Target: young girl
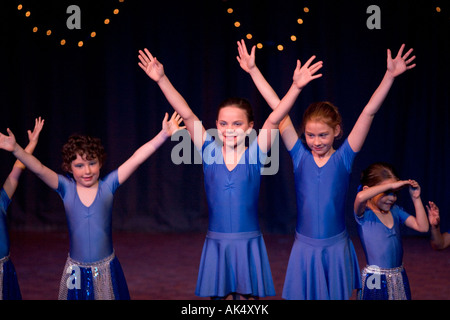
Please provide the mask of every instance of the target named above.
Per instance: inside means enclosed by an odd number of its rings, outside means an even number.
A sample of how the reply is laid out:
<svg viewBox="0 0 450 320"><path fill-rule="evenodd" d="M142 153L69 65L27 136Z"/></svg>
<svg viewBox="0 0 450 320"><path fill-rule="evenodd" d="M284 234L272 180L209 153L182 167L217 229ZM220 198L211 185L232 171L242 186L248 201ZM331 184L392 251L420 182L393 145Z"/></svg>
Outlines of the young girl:
<svg viewBox="0 0 450 320"><path fill-rule="evenodd" d="M151 140L142 146L125 162L117 169L113 171L104 178L99 180L100 172L105 156L104 150L99 139L86 136L72 136L63 148L63 170L71 174L70 178L58 174L46 167L37 159L23 150L17 143L11 130L7 129L8 136L0 134L0 148L10 151L33 172L60 195L64 203L70 236L70 251L63 274L60 286L59 299L96 300L121 300L130 298L126 281L120 264L114 253L112 241L112 211L113 197L117 188L124 183L137 168L149 157L178 129L182 120L175 112L169 122L167 112L162 123L162 130Z"/></svg>
<svg viewBox="0 0 450 320"><path fill-rule="evenodd" d="M370 128L373 119L389 91L396 77L416 65L410 65L415 57L408 58L412 52L412 48L403 56L404 45L402 45L395 59L392 59L390 49L387 53L387 70L381 83L364 109L349 135L339 149L334 149L334 140L342 136L341 117L336 107L328 102L312 103L304 113L301 132L305 137L306 146L302 143L288 115L280 124L280 130L283 141L293 160L297 202L297 222L295 239L288 265L283 292L283 299L350 299L353 289L360 289L359 267L353 245L347 233L345 223L345 202L352 165L356 154L360 151ZM277 108L279 98L255 65L255 47L248 53L245 43L242 39L238 44L238 61L243 69L249 73L258 89L272 109Z"/></svg>
<svg viewBox="0 0 450 320"><path fill-rule="evenodd" d="M162 64L146 49L139 52L140 66L158 85L174 109L182 116L196 148L202 151L204 180L209 212L209 226L202 254L196 290L197 296L224 299L229 296L235 298L255 298L275 295L267 253L258 222L258 201L261 171L267 152L271 147L275 129L292 106L301 88L310 81L322 75L314 75L321 67L321 62L311 65L311 58L302 68L298 60L294 74L292 86L275 111L270 114L257 138L249 142L249 148L245 147L246 136L252 131L254 123L252 110L247 100L239 98L225 100L219 107L216 123L217 130L206 130L180 94L175 89L165 74Z"/></svg>
<svg viewBox="0 0 450 320"><path fill-rule="evenodd" d="M14 266L10 258L10 244L7 225L7 209L16 190L19 182L19 179L25 167L18 159L14 165L12 170L6 180L0 192L0 275L0 300L21 300L22 298L21 293ZM29 143L25 149L25 152L32 154L37 144L39 136L44 124L44 120L40 118L35 120L35 126L33 131L28 131Z"/></svg>
<svg viewBox="0 0 450 320"><path fill-rule="evenodd" d="M439 209L437 205L433 202L429 200L429 204L425 207L427 208L429 221L431 228L431 235L430 242L433 249L438 250L442 250L450 246L450 230L446 232L441 233L440 228L440 220Z"/></svg>
<svg viewBox="0 0 450 320"><path fill-rule="evenodd" d="M374 163L364 170L361 176L361 183L362 189L356 196L354 204L355 217L358 224L358 231L368 264L362 271L363 288L359 298L366 300L411 300L411 294L408 279L402 263L403 251L400 232L400 222L408 227L420 232L427 232L429 227L427 216L420 197L420 186L415 180L406 180L400 181L392 166L386 163ZM397 197L397 193L403 186L409 186L409 192L415 208L416 217L411 216L395 204Z"/></svg>

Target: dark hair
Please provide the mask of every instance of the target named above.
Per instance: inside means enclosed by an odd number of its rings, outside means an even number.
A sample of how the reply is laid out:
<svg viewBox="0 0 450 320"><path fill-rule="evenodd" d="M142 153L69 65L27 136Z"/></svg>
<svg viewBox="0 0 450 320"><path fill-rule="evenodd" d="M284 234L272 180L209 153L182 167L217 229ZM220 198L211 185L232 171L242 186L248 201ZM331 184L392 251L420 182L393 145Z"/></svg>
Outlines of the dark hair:
<svg viewBox="0 0 450 320"><path fill-rule="evenodd" d="M361 175L361 185L371 187L379 184L388 179L395 178L393 179L399 180L399 179L394 167L390 164L385 162L377 162L372 164L363 171Z"/></svg>
<svg viewBox="0 0 450 320"><path fill-rule="evenodd" d="M338 110L338 108L331 103L326 101L322 102L314 102L304 111L301 129L301 135L305 132L306 123L309 121L323 121L329 126L334 129L339 125L340 127L340 132L337 138L341 138L343 134L342 123L342 118Z"/></svg>
<svg viewBox="0 0 450 320"><path fill-rule="evenodd" d="M217 113L217 119L221 109L225 107L234 106L245 111L248 121L249 122L254 122L254 117L252 108L250 103L247 99L243 98L235 97L231 97L233 98L228 98L221 103L218 108Z"/></svg>
<svg viewBox="0 0 450 320"><path fill-rule="evenodd" d="M71 163L76 159L78 153L81 157L85 157L87 161L88 160L92 160L96 158L99 160L100 165L103 165L106 159L106 154L104 148L101 143L100 139L94 137L81 135L72 135L64 145L62 149L62 160L63 158L62 169L66 172L70 172L71 168Z"/></svg>

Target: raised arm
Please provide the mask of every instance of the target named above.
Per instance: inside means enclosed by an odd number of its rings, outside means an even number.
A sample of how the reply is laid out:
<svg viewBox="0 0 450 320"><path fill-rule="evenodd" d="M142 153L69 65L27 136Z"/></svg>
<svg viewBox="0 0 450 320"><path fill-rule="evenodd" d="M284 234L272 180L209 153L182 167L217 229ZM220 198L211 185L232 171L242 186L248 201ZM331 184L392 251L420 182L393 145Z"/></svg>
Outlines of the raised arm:
<svg viewBox="0 0 450 320"><path fill-rule="evenodd" d="M415 208L415 216L411 216L405 221L405 225L417 231L422 232L427 232L429 229L428 218L420 196L421 190L419 185L415 180L411 180L409 191L412 200Z"/></svg>
<svg viewBox="0 0 450 320"><path fill-rule="evenodd" d="M191 136L191 138L197 148L201 149L203 142L205 130L202 124L201 127L201 132L196 132L194 128L198 128L198 124L201 123L197 116L193 112L186 101L174 87L166 75L162 64L150 53L148 49L144 49L144 51L139 50L139 58L140 62L138 63L142 70L153 80L157 83L167 100L178 114L182 117L187 129Z"/></svg>
<svg viewBox="0 0 450 320"><path fill-rule="evenodd" d="M410 63L415 59L415 55L409 58L414 49L410 49L407 53L403 55L405 45L403 44L399 50L395 59L392 59L391 52L388 48L387 53L387 70L380 84L363 110L348 137L348 141L353 151L358 152L360 151L366 138L375 115L378 111L385 99L396 77L408 70L413 68L417 65Z"/></svg>
<svg viewBox="0 0 450 320"><path fill-rule="evenodd" d="M25 168L22 162L16 160L12 170L8 176L3 186L3 187L9 198L12 198L17 188L20 176ZM33 130L34 131L28 130L28 134L29 142L26 148L25 147L25 152L31 154L33 153L38 142L39 136L44 124L44 120L40 117L35 120L35 126Z"/></svg>
<svg viewBox="0 0 450 320"><path fill-rule="evenodd" d="M439 209L437 205L433 202L429 200L429 204L425 207L427 208L429 221L430 225L430 243L433 249L438 250L442 250L450 246L450 234L447 232L441 234L440 227L440 220Z"/></svg>
<svg viewBox="0 0 450 320"><path fill-rule="evenodd" d="M373 186L372 187L364 186L362 191L358 192L355 198L354 205L354 211L356 215L361 216L364 212L366 207L367 201L379 194L385 192L389 190L398 190L405 186L410 184L412 180L403 180L390 183L386 183Z"/></svg>
<svg viewBox="0 0 450 320"><path fill-rule="evenodd" d="M24 150L21 146L16 143L15 137L11 130L7 128L8 136L0 133L0 149L12 152L15 157L23 163L27 168L38 176L42 180L52 189L57 189L58 185L58 177L56 173L42 164L38 159Z"/></svg>
<svg viewBox="0 0 450 320"><path fill-rule="evenodd" d="M162 123L162 130L151 140L142 146L126 161L118 168L118 179L120 184L124 183L144 161L145 161L173 134L177 131L186 128L184 127L180 127L180 125L183 120L175 111L168 121L168 114L166 113Z"/></svg>
<svg viewBox="0 0 450 320"><path fill-rule="evenodd" d="M255 61L255 46L252 47L250 55L243 39L238 43L238 53L237 60L243 70L249 73L256 87L270 107L274 110L279 106L281 101L278 96L257 67ZM322 62L315 63L312 67L310 64L314 58L313 56L305 65L304 68L299 69L297 73L299 79L297 87L295 89L294 82L285 98L284 105L293 104L297 98L304 86L312 80L321 76L322 75L314 75L322 66ZM287 150L291 150L297 141L298 139L298 135L287 112L280 122L278 127ZM276 113L273 117L279 117ZM278 122L275 118L272 122ZM283 110L280 114L284 114Z"/></svg>
<svg viewBox="0 0 450 320"><path fill-rule="evenodd" d="M302 66L300 60L297 60L297 64L293 76L293 82L290 88L278 105L272 112L264 124L262 129L264 129L260 135L265 133L270 135L271 129L278 129L280 124L288 114L302 90L309 82L322 76L322 74L315 74L323 67L323 62L320 61L311 65L312 61L317 57L313 56ZM260 142L260 147L263 151L270 148L270 144L263 146ZM291 150L297 140L293 141L287 142L293 145L287 150ZM270 138L265 141L270 141Z"/></svg>

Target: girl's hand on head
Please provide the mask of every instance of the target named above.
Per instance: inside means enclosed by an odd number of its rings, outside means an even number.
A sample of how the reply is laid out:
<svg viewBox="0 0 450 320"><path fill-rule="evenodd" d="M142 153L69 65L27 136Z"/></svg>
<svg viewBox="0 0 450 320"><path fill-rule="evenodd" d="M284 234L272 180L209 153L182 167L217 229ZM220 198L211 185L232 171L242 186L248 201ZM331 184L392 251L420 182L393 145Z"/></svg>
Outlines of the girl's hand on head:
<svg viewBox="0 0 450 320"><path fill-rule="evenodd" d="M185 126L180 126L180 125L183 120L180 115L176 112L174 112L171 117L169 121L168 118L168 113L166 113L162 123L162 127L163 131L167 137L171 136L176 132L180 130L182 130L186 128Z"/></svg>
<svg viewBox="0 0 450 320"><path fill-rule="evenodd" d="M255 67L256 66L255 61L255 51L256 47L254 46L252 47L251 52L249 55L244 39L240 39L242 40L237 42L238 48L238 54L239 54L236 58L240 65L243 70L249 73L251 69Z"/></svg>
<svg viewBox="0 0 450 320"><path fill-rule="evenodd" d="M163 65L158 61L156 57L153 57L151 53L145 47L144 51L140 50L139 51L139 55L138 57L140 61L138 64L141 68L150 78L156 82L157 82L165 75Z"/></svg>
<svg viewBox="0 0 450 320"><path fill-rule="evenodd" d="M417 181L413 180L409 180L410 185L409 190L411 197L416 199L420 197L421 190L420 186Z"/></svg>
<svg viewBox="0 0 450 320"><path fill-rule="evenodd" d="M395 59L392 59L392 57L390 49L387 50L387 71L395 78L403 73L407 70L414 68L417 64L410 64L417 57L413 56L408 59L413 51L412 47L406 54L402 55L405 48L405 44L402 44Z"/></svg>
<svg viewBox="0 0 450 320"><path fill-rule="evenodd" d="M311 66L312 61L317 57L313 55L302 67L300 60L297 60L297 64L296 68L294 72L293 81L297 88L301 89L305 87L309 82L315 79L322 77L322 74L314 74L324 66L322 61L317 62Z"/></svg>
<svg viewBox="0 0 450 320"><path fill-rule="evenodd" d="M426 207L428 212L428 216L430 225L434 226L438 226L440 223L439 209L435 203L431 201L430 200L428 205L426 205Z"/></svg>

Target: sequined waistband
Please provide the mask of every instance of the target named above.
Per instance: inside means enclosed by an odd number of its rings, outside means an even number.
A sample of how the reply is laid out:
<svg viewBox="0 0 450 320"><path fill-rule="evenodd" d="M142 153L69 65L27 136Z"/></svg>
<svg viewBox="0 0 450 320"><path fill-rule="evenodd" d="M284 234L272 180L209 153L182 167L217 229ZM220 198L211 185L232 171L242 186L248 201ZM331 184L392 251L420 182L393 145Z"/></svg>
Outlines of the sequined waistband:
<svg viewBox="0 0 450 320"><path fill-rule="evenodd" d="M8 255L0 259L0 265L1 265L10 260L10 256L8 253Z"/></svg>
<svg viewBox="0 0 450 320"><path fill-rule="evenodd" d="M68 262L74 265L75 265L86 268L93 267L97 267L101 265L109 264L109 263L114 259L115 255L114 249L112 253L112 254L101 260L92 262L80 262L75 260L70 257L70 253L68 256Z"/></svg>
<svg viewBox="0 0 450 320"><path fill-rule="evenodd" d="M365 267L364 270L366 273L377 274L382 274L389 275L398 274L402 272L404 269L402 264L400 267L392 268L381 268L377 266L373 265L369 265Z"/></svg>

